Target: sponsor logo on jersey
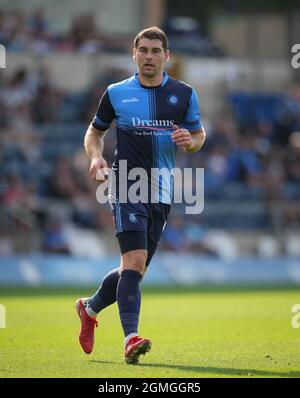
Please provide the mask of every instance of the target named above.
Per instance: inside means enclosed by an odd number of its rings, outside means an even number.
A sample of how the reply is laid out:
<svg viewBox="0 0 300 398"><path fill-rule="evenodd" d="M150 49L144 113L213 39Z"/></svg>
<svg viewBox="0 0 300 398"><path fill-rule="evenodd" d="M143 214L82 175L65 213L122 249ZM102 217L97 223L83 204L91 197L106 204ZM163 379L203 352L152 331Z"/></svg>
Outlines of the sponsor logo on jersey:
<svg viewBox="0 0 300 398"><path fill-rule="evenodd" d="M132 117L132 125L135 127L172 127L174 124L174 120L149 120L141 119L137 117Z"/></svg>
<svg viewBox="0 0 300 398"><path fill-rule="evenodd" d="M129 216L129 220L133 223L137 223L136 213L130 213Z"/></svg>
<svg viewBox="0 0 300 398"><path fill-rule="evenodd" d="M133 97L128 99L124 99L123 98L122 103L135 103L139 102L139 99L135 97Z"/></svg>
<svg viewBox="0 0 300 398"><path fill-rule="evenodd" d="M178 102L178 97L175 95L171 95L168 97L168 101L170 105L176 105Z"/></svg>

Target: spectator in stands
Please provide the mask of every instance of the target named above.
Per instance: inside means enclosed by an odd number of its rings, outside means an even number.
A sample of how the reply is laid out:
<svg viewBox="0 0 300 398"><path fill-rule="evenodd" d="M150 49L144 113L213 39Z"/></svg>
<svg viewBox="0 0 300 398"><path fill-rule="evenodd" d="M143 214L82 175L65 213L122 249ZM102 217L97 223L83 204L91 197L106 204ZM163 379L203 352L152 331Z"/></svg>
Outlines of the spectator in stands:
<svg viewBox="0 0 300 398"><path fill-rule="evenodd" d="M3 194L2 200L4 205L7 206L22 205L24 202L26 195L26 188L24 184L19 175L15 174L10 176L10 178L9 183L6 185L6 189Z"/></svg>
<svg viewBox="0 0 300 398"><path fill-rule="evenodd" d="M28 82L28 76L27 72L25 68L21 68L13 74L7 84L5 81L3 85L0 89L0 103L2 111L5 115L5 121L8 126L17 124L16 119L19 120L20 118L23 122L30 119L30 105L33 98L33 94L30 89Z"/></svg>
<svg viewBox="0 0 300 398"><path fill-rule="evenodd" d="M292 182L300 182L300 129L298 132L294 132L290 135L289 144L286 148L285 153L285 167L286 177L287 181Z"/></svg>
<svg viewBox="0 0 300 398"><path fill-rule="evenodd" d="M29 46L29 41L28 30L26 24L26 16L22 11L16 10L6 14L4 20L3 32L6 37L5 43L8 49L14 51L24 51L28 50Z"/></svg>
<svg viewBox="0 0 300 398"><path fill-rule="evenodd" d="M53 218L48 220L45 231L43 237L43 251L48 253L63 254L70 254L70 249L68 245L67 240L65 236L63 223L59 219Z"/></svg>
<svg viewBox="0 0 300 398"><path fill-rule="evenodd" d="M34 37L46 36L48 33L49 27L49 23L46 17L44 8L40 7L33 11L32 15L29 16L28 21L28 26L30 34Z"/></svg>
<svg viewBox="0 0 300 398"><path fill-rule="evenodd" d="M233 150L229 156L228 163L228 173L227 177L228 181L233 182L242 182L247 183L251 185L256 184L260 181L262 169L259 159L254 146L254 137L247 135L240 138L240 145Z"/></svg>
<svg viewBox="0 0 300 398"><path fill-rule="evenodd" d="M205 171L205 181L206 187L217 186L225 182L228 174L228 150L224 147L220 145L215 145L214 147L206 158L205 167L204 165Z"/></svg>
<svg viewBox="0 0 300 398"><path fill-rule="evenodd" d="M218 257L217 251L215 249L206 239L207 234L207 230L202 224L199 218L192 217L187 220L184 227L184 235L189 247L189 252L193 252L214 257Z"/></svg>
<svg viewBox="0 0 300 398"><path fill-rule="evenodd" d="M290 86L282 96L278 104L277 119L276 131L275 142L276 142L282 145L287 145L290 135L294 131L300 131L300 84L295 84Z"/></svg>
<svg viewBox="0 0 300 398"><path fill-rule="evenodd" d="M188 251L189 246L184 232L184 220L182 216L178 215L173 215L168 222L167 226L163 233L162 238L162 248L168 251L179 252L184 252Z"/></svg>
<svg viewBox="0 0 300 398"><path fill-rule="evenodd" d="M49 67L44 65L32 76L31 80L34 92L34 98L32 102L31 112L33 121L37 123L50 123L59 122L61 119L61 111L63 103L64 97L62 92L58 88L54 82L51 76L51 72Z"/></svg>
<svg viewBox="0 0 300 398"><path fill-rule="evenodd" d="M48 192L49 196L62 199L71 199L75 196L76 192L76 186L75 179L76 177L73 172L70 161L69 159L61 157L57 160L54 172L49 182L48 188Z"/></svg>
<svg viewBox="0 0 300 398"><path fill-rule="evenodd" d="M0 257L3 256L8 256L13 255L14 250L13 249L13 244L12 240L5 230L1 227L0 230Z"/></svg>
<svg viewBox="0 0 300 398"><path fill-rule="evenodd" d="M71 29L71 37L73 41L75 49L82 53L87 54L93 54L98 52L104 47L105 41L103 37L98 30L96 25L95 18L93 14L81 14L73 21L73 25Z"/></svg>

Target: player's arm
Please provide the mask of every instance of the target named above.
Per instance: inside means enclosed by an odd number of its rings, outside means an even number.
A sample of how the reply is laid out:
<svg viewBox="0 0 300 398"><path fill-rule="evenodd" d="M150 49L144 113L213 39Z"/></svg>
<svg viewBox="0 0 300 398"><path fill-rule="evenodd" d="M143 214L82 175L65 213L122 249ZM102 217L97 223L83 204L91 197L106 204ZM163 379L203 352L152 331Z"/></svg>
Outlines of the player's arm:
<svg viewBox="0 0 300 398"><path fill-rule="evenodd" d="M190 131L184 128L179 128L177 125L173 126L174 131L172 135L172 138L176 145L181 147L186 151L192 153L194 153L200 150L203 145L205 141L206 135L205 131L203 127L191 133Z"/></svg>
<svg viewBox="0 0 300 398"><path fill-rule="evenodd" d="M90 174L92 179L100 181L105 181L105 170L108 166L106 161L103 156L104 146L104 137L107 131L102 131L95 128L91 124L88 128L86 132L84 140L84 144L85 150L87 154L91 161L90 170Z"/></svg>
<svg viewBox="0 0 300 398"><path fill-rule="evenodd" d="M101 182L105 181L105 177L107 174L106 170L108 166L106 161L103 156L104 146L104 137L109 128L112 121L115 117L114 109L111 103L108 90L106 90L101 99L99 105L98 110L92 122L89 126L86 132L84 140L84 144L86 152L90 159L91 160L90 171L91 178Z"/></svg>
<svg viewBox="0 0 300 398"><path fill-rule="evenodd" d="M195 90L192 89L189 106L183 122L180 127L174 124L173 129L172 138L176 145L182 147L186 151L192 153L199 151L202 147L205 141L206 135L205 131L201 124L200 118L200 114L198 98Z"/></svg>

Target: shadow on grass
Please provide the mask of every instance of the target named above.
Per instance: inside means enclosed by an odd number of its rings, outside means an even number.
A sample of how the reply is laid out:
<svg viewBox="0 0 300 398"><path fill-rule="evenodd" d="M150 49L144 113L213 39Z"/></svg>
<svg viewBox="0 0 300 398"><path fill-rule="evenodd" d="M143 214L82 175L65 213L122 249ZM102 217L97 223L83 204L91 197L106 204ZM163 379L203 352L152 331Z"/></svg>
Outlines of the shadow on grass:
<svg viewBox="0 0 300 398"><path fill-rule="evenodd" d="M222 376L230 376L237 377L235 376L248 377L277 377L300 378L300 371L281 372L249 369L222 368L214 367L188 366L190 365L172 365L156 363L146 364L130 365L135 366L147 368L158 368L179 370L187 372L195 372L199 373L199 377L204 376L205 378L205 374L214 374ZM88 361L92 363L105 364L115 364L119 366L120 362L105 361L93 360Z"/></svg>

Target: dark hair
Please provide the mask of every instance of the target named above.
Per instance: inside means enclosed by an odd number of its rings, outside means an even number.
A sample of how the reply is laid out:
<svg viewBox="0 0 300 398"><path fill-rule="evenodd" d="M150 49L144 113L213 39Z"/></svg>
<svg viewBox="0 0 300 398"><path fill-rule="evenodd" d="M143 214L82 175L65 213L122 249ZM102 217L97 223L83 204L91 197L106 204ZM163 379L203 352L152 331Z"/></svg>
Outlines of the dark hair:
<svg viewBox="0 0 300 398"><path fill-rule="evenodd" d="M162 30L156 26L152 26L152 27L147 28L138 33L134 40L134 47L137 48L139 43L140 39L145 38L149 40L159 40L162 42L162 46L165 51L169 50L168 49L168 40L166 35L163 30Z"/></svg>

